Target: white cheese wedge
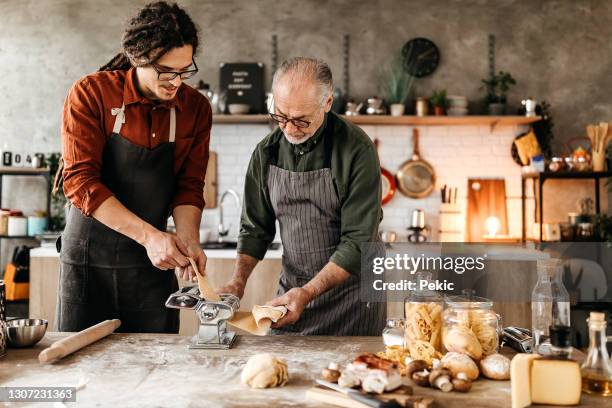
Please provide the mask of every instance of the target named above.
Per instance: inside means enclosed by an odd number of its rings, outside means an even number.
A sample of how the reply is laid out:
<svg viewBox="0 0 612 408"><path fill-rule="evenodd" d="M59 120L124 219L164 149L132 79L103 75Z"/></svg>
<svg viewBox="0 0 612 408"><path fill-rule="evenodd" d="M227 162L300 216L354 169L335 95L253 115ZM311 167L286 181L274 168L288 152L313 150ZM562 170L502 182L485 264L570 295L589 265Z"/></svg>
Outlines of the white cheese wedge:
<svg viewBox="0 0 612 408"><path fill-rule="evenodd" d="M515 355L511 362L511 386L512 408L522 408L530 406L532 404L531 393L531 368L534 360L541 358L541 356L534 354L523 354L525 353Z"/></svg>
<svg viewBox="0 0 612 408"><path fill-rule="evenodd" d="M533 404L566 405L576 405L580 403L581 389L581 375L580 368L577 362L568 360L538 360L533 362L531 370L531 399Z"/></svg>

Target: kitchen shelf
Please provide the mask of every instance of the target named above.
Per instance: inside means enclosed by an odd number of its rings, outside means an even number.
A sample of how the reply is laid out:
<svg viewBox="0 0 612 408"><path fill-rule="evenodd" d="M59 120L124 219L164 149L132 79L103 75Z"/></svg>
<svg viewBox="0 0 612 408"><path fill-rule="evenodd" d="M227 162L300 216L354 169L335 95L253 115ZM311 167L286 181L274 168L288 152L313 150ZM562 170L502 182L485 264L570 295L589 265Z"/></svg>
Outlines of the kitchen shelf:
<svg viewBox="0 0 612 408"><path fill-rule="evenodd" d="M51 176L49 168L13 167L15 166L0 166L0 205L2 202L2 189L4 176L10 177L15 176L36 176L43 177L47 185L47 195L46 206L47 224L49 227L50 223L51 193ZM33 236L16 236L0 235L0 246L2 240L9 239L7 240L22 239L38 240ZM0 258L0 265L4 265L4 264Z"/></svg>
<svg viewBox="0 0 612 408"><path fill-rule="evenodd" d="M397 117L386 115L366 115L348 116L342 115L342 117L358 125L403 125L426 126L470 126L475 125L480 126L485 125L490 126L492 131L496 126L511 125L527 125L539 121L540 117L512 116L484 116L478 115L456 116L401 116ZM271 120L268 115L256 114L250 115L213 115L213 123L231 124L250 123L269 123Z"/></svg>
<svg viewBox="0 0 612 408"><path fill-rule="evenodd" d="M534 209L534 218L539 222L539 235L540 239L532 239L536 242L541 242L544 216L543 189L544 184L547 179L558 179L562 180L573 179L580 179L593 180L595 189L595 210L596 214L600 214L601 210L600 180L612 177L612 171L587 172L569 171L561 171L559 172L552 172L530 173L522 174L521 187L521 202L522 224L522 241L526 242L526 184L527 180L533 180L534 197L536 198L536 205Z"/></svg>
<svg viewBox="0 0 612 408"><path fill-rule="evenodd" d="M35 240L39 241L40 239L35 236L28 236L30 235L22 236L14 236L4 235L0 235L0 239L10 239L29 240Z"/></svg>

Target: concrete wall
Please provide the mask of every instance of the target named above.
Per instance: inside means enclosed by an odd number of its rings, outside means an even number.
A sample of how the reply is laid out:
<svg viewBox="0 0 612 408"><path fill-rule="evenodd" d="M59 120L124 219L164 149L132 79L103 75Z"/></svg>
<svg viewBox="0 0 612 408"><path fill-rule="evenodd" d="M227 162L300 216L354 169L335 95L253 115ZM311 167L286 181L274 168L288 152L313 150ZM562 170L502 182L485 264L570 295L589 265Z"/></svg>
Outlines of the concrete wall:
<svg viewBox="0 0 612 408"><path fill-rule="evenodd" d="M344 32L351 35L350 71L351 75L350 92L355 99L380 93L377 79L381 65L409 39L418 36L428 37L438 44L442 55L440 67L432 76L418 81L415 93L428 95L432 89L445 88L452 94L466 94L478 109L480 79L487 75L487 37L490 32L497 37L497 68L510 71L519 83L510 96L510 105L515 107L527 95L552 103L557 138L556 151L561 150L561 142L582 133L587 122L612 119L612 77L607 74L612 62L612 2L595 0L575 1L447 0L431 1L381 0L342 0L336 1L298 0L190 0L181 2L200 26L203 46L197 60L202 72L194 80L203 79L217 86L219 62L262 61L269 67L271 55L271 34L278 34L280 60L295 55L315 55L329 61L339 83L342 69L341 46ZM0 145L15 151L56 151L60 149L59 130L60 112L67 89L75 80L106 62L118 49L124 23L144 1L24 0L0 0ZM33 210L44 205L40 182L19 179L5 183L3 205ZM592 187L575 184L571 189L561 188L552 193L562 202L574 202L579 197L592 194Z"/></svg>

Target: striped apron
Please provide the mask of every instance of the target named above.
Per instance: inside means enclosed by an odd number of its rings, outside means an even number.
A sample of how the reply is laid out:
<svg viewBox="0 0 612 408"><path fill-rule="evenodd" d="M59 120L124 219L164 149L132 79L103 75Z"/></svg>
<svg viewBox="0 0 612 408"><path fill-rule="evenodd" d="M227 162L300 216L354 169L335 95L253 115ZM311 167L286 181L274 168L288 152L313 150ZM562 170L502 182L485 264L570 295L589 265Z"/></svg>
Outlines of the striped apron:
<svg viewBox="0 0 612 408"><path fill-rule="evenodd" d="M324 167L315 171L293 172L277 167L278 145L272 149L267 184L272 205L280 226L280 231L283 248L282 265L278 293L278 297L293 288L305 286L328 262L338 246L341 237L340 218L341 203L335 189L331 171L331 155L333 139L334 120L333 115L329 115L323 137L325 152ZM351 275L348 279L338 286L331 289L308 304L297 322L274 330L274 334L359 336L368 335L380 335L385 324L386 308L385 303L371 303L361 302L359 297L360 279L359 275Z"/></svg>

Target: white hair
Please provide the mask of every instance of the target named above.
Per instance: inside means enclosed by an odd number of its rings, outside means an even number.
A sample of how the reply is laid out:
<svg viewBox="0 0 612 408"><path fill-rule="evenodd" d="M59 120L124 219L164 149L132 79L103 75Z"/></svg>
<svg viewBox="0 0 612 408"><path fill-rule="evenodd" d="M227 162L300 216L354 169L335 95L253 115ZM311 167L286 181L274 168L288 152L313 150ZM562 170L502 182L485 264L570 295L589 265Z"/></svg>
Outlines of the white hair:
<svg viewBox="0 0 612 408"><path fill-rule="evenodd" d="M320 87L321 99L322 103L333 93L333 80L331 71L327 63L322 60L308 57L295 57L284 61L274 74L272 85L273 92L282 78L288 76L292 84L301 83L305 81L311 81Z"/></svg>

